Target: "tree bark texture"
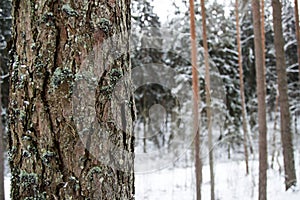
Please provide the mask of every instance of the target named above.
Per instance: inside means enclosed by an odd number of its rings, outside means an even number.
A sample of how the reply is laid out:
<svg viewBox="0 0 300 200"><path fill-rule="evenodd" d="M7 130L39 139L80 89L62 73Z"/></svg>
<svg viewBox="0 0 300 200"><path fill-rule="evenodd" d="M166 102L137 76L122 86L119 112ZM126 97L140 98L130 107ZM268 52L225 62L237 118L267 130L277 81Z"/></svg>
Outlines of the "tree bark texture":
<svg viewBox="0 0 300 200"><path fill-rule="evenodd" d="M259 196L259 200L266 200L267 198L267 157L267 137L266 114L266 103L265 99L266 93L265 85L264 70L262 42L261 20L260 9L260 0L252 0L252 8L254 28L254 32L255 54L256 78L257 86L258 110L258 118L259 140Z"/></svg>
<svg viewBox="0 0 300 200"><path fill-rule="evenodd" d="M9 138L10 164L12 176L11 181L11 196L13 200L32 199L110 199L134 199L134 184L133 161L134 142L132 132L132 125L135 113L130 82L130 63L128 39L128 32L130 28L130 0L89 1L85 0L69 0L53 1L31 0L25 1L13 0L13 48L11 72L11 84L9 114Z"/></svg>
<svg viewBox="0 0 300 200"><path fill-rule="evenodd" d="M192 82L193 90L193 130L195 137L195 164L196 186L196 198L197 200L201 200L202 175L202 164L200 148L200 129L199 122L200 124L199 117L199 104L200 100L199 89L198 76L197 55L197 45L196 36L195 17L195 13L194 0L190 0L190 20L191 42L191 46L192 46L191 50L192 72L192 76L193 84Z"/></svg>
<svg viewBox="0 0 300 200"><path fill-rule="evenodd" d="M286 66L285 59L284 46L284 42L282 26L282 6L279 0L272 0L273 13L274 35L275 49L276 61L277 79L279 95L280 115L280 128L282 145L284 161L285 177L285 182L286 190L288 190L291 186L296 185L296 174L295 169L294 154L292 138L291 125L291 119L289 109L288 88Z"/></svg>

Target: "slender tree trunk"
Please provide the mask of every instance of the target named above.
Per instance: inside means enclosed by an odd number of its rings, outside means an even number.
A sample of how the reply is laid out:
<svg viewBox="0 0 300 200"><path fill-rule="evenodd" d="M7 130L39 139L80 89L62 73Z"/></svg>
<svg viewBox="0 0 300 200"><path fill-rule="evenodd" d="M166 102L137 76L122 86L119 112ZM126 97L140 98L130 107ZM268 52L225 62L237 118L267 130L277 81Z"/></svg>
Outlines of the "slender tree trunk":
<svg viewBox="0 0 300 200"><path fill-rule="evenodd" d="M199 115L199 103L200 99L199 92L198 76L197 55L197 48L196 35L195 22L194 1L195 0L191 0L189 1L190 5L190 22L191 40L192 50L191 48L192 60L192 69L193 91L193 131L195 135L195 163L196 185L196 198L197 200L201 200L201 196L202 174L202 165L200 147L200 136Z"/></svg>
<svg viewBox="0 0 300 200"><path fill-rule="evenodd" d="M262 42L263 64L264 76L263 76L265 84L267 84L266 75L267 75L266 62L266 49L265 45L266 47L265 30L265 0L261 0L261 34ZM266 87L265 88L265 94L267 94Z"/></svg>
<svg viewBox="0 0 300 200"><path fill-rule="evenodd" d="M242 56L242 51L240 34L239 15L239 0L236 0L235 6L236 12L236 25L237 35L238 55L239 72L240 86L240 90L242 109L242 117L243 123L242 121L243 126L244 138L244 150L246 169L246 173L248 176L249 172L248 155L248 142L247 140L248 136L248 131L246 113L245 101L244 86L243 75Z"/></svg>
<svg viewBox="0 0 300 200"><path fill-rule="evenodd" d="M277 137L277 125L278 115L279 99L279 94L277 94L276 99L275 108L275 112L274 125L273 129L272 146L272 152L271 165L270 165L272 170L274 166L275 157L276 155L276 160L278 167L279 174L281 174L282 170L282 168L279 160L279 156L280 154L276 144Z"/></svg>
<svg viewBox="0 0 300 200"><path fill-rule="evenodd" d="M108 1L86 1L82 0L70 1L55 1L29 0L27 1L13 1L13 53L12 60L13 64L10 69L11 83L9 113L9 138L10 164L12 176L11 183L11 194L12 200L36 199L77 199L130 200L134 199L134 187L133 156L134 144L132 132L135 111L132 92L130 88L130 60L128 40L128 33L130 25L130 0Z"/></svg>
<svg viewBox="0 0 300 200"><path fill-rule="evenodd" d="M143 124L144 126L143 133L144 131L143 140L143 152L146 153L147 153L147 134L149 126L148 125L148 120L146 116L144 114L144 120Z"/></svg>
<svg viewBox="0 0 300 200"><path fill-rule="evenodd" d="M4 141L4 130L2 122L2 114L1 116L2 110L2 103L1 86L2 88L1 81L2 81L0 78L0 200L4 200L5 199L4 182L4 150L5 152L4 144L3 139ZM1 61L1 57L0 59Z"/></svg>
<svg viewBox="0 0 300 200"><path fill-rule="evenodd" d="M295 14L295 21L296 31L297 43L297 47L298 63L298 67L299 81L300 83L300 34L299 19L298 1L299 0L295 0L294 2Z"/></svg>
<svg viewBox="0 0 300 200"><path fill-rule="evenodd" d="M261 44L262 43L263 57L263 61L264 77L266 83L266 62L265 45L265 4L264 0L261 0L261 36L262 40Z"/></svg>
<svg viewBox="0 0 300 200"><path fill-rule="evenodd" d="M296 176L294 158L294 152L292 139L291 124L291 119L289 110L288 89L286 68L284 48L284 42L282 26L282 16L281 4L279 0L272 0L273 13L274 35L275 46L276 58L276 65L278 80L279 101L280 109L280 127L281 137L283 152L284 161L285 177L285 182L286 190L288 190L291 186L296 185Z"/></svg>
<svg viewBox="0 0 300 200"><path fill-rule="evenodd" d="M266 104L265 99L266 93L265 85L263 55L263 51L261 42L262 42L261 20L260 9L260 0L252 0L252 5L254 29L255 54L256 77L257 87L258 109L258 115L259 137L259 195L259 200L266 200L267 198L267 140L267 136L266 115Z"/></svg>
<svg viewBox="0 0 300 200"><path fill-rule="evenodd" d="M270 166L272 170L274 165L275 156L277 149L276 142L277 126L278 114L277 116L278 111L279 99L279 94L276 95L275 108L275 113L274 111L275 115L274 120L273 132L272 143L271 142L272 146L272 153L271 164Z"/></svg>
<svg viewBox="0 0 300 200"><path fill-rule="evenodd" d="M208 133L208 138L209 158L210 173L211 189L211 200L215 200L215 191L214 186L215 188L214 177L214 159L213 148L212 127L212 111L211 104L210 83L210 75L209 56L207 40L206 21L206 17L205 0L201 0L202 23L203 39L204 54L205 66L205 80L206 88L205 86L206 92L206 109L207 113Z"/></svg>

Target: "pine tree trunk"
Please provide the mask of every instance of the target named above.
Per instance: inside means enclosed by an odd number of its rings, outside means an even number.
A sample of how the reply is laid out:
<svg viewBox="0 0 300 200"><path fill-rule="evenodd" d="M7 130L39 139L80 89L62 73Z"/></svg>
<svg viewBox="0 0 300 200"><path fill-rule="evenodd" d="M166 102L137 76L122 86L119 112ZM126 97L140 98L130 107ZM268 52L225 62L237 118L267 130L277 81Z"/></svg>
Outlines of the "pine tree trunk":
<svg viewBox="0 0 300 200"><path fill-rule="evenodd" d="M2 114L1 116L2 110L2 100L1 89L2 85L1 82L2 80L0 78L0 200L4 200L5 199L4 182L4 150L5 152L4 144L3 139L4 141L4 130L2 122ZM1 57L0 59L1 61Z"/></svg>
<svg viewBox="0 0 300 200"><path fill-rule="evenodd" d="M34 199L76 199L80 200L89 199L125 200L134 199L134 184L133 161L134 142L132 132L132 125L134 118L134 105L130 83L130 63L128 39L128 31L130 27L130 0L110 1L47 1L37 0L19 1L15 0L13 4L13 64L10 70L11 75L9 134L10 165L12 174L11 185L11 196L13 200Z"/></svg>
<svg viewBox="0 0 300 200"><path fill-rule="evenodd" d="M197 200L201 200L202 170L202 165L200 147L200 141L199 110L199 102L200 102L198 77L197 54L197 45L196 36L195 21L194 0L189 0L190 6L190 22L191 40L192 50L191 48L192 60L192 68L193 100L193 132L195 135L195 164L196 186L196 198Z"/></svg>
<svg viewBox="0 0 300 200"><path fill-rule="evenodd" d="M300 84L300 34L299 19L298 1L299 0L295 0L294 2L295 14L295 22L296 30L297 44L297 48L298 62L298 66L299 82Z"/></svg>
<svg viewBox="0 0 300 200"><path fill-rule="evenodd" d="M282 16L281 4L279 0L272 0L273 13L274 35L276 62L276 67L278 79L279 102L280 108L280 128L282 145L284 161L285 177L285 182L286 190L288 190L291 186L296 185L296 177L294 159L294 154L292 138L291 125L291 121L289 109L288 90L287 78L285 58L284 47L284 42L282 26Z"/></svg>
<svg viewBox="0 0 300 200"><path fill-rule="evenodd" d="M278 116L277 116L279 104L279 96L277 93L275 103L275 109L274 113L275 113L274 121L273 132L271 146L272 144L272 153L271 162L270 166L272 170L273 169L275 157L275 155L278 150L277 151L276 140L276 135L278 131L277 130L277 124Z"/></svg>
<svg viewBox="0 0 300 200"><path fill-rule="evenodd" d="M207 116L208 136L208 141L209 161L210 171L211 191L211 200L215 200L215 191L214 186L215 188L214 177L214 158L213 149L212 120L211 96L210 91L210 73L209 56L207 40L206 21L206 17L205 0L201 0L202 23L203 41L204 54L205 66L205 81L206 87L205 85L206 97L206 106Z"/></svg>
<svg viewBox="0 0 300 200"><path fill-rule="evenodd" d="M267 198L267 141L267 137L266 114L266 105L265 98L266 94L264 72L263 54L262 43L261 19L260 10L260 0L252 0L252 5L254 29L255 56L256 76L257 87L258 109L258 118L259 140L259 196L259 200L266 200Z"/></svg>
<svg viewBox="0 0 300 200"><path fill-rule="evenodd" d="M262 45L263 65L264 74L263 79L264 77L264 83L267 84L266 77L267 73L266 64L266 47L265 30L265 0L261 0L261 33L262 43L261 41ZM267 96L267 90L266 92L267 87L265 87L265 93Z"/></svg>
<svg viewBox="0 0 300 200"><path fill-rule="evenodd" d="M264 0L261 0L261 36L262 40L261 44L262 43L263 58L263 62L264 76L265 81L264 79L265 84L266 82L266 62L265 45L265 4Z"/></svg>
<svg viewBox="0 0 300 200"><path fill-rule="evenodd" d="M244 135L243 140L244 138L244 152L245 158L246 172L247 176L249 174L248 153L248 144L247 137L248 139L247 117L246 119L247 114L245 104L244 84L243 77L244 77L243 74L242 57L242 53L241 42L240 34L239 15L239 0L236 0L235 6L236 12L236 25L237 35L238 55L239 72L240 86L240 90L242 109L242 122Z"/></svg>

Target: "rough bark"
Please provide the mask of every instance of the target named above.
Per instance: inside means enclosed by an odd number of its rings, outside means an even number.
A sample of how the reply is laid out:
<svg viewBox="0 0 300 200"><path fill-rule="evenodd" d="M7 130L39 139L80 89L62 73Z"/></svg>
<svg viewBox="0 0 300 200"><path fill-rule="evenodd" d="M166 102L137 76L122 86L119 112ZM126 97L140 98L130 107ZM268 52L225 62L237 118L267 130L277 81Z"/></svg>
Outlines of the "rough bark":
<svg viewBox="0 0 300 200"><path fill-rule="evenodd" d="M210 172L211 192L211 200L215 200L215 194L214 169L214 162L213 145L212 124L212 110L211 106L210 81L210 74L209 55L207 39L206 22L206 17L205 0L201 0L201 4L202 22L203 42L204 53L205 67L205 78L206 104L207 118L208 136L209 160Z"/></svg>
<svg viewBox="0 0 300 200"><path fill-rule="evenodd" d="M128 42L128 31L130 27L130 0L90 1L83 0L69 1L52 1L32 0L24 1L14 0L13 5L13 53L12 58L13 64L10 69L11 77L9 134L10 165L12 174L11 183L11 196L13 200L34 199L83 199L134 199L133 147L132 124L134 117L134 104L130 87L130 78L121 80L122 77L130 77L130 62ZM117 86L118 99L114 95L114 91ZM93 105L86 105L92 99ZM93 119L88 118L94 113ZM92 92L88 91L92 86Z"/></svg>
<svg viewBox="0 0 300 200"><path fill-rule="evenodd" d="M282 12L281 8L282 6L279 0L272 0L273 13L274 35L275 49L276 61L277 79L279 95L280 115L280 128L282 145L284 162L285 178L285 182L286 190L288 190L291 186L296 185L296 176L294 158L294 154L292 138L291 125L291 119L289 109L288 89L286 68L284 48L284 42L282 26Z"/></svg>
<svg viewBox="0 0 300 200"><path fill-rule="evenodd" d="M193 132L195 135L195 164L196 186L196 198L197 200L201 200L201 195L202 175L202 165L200 147L200 140L199 113L199 103L200 99L199 92L198 86L199 87L198 79L197 52L197 47L196 36L195 21L194 0L190 0L190 22L191 40L192 50L191 48L192 62L192 74L193 96Z"/></svg>
<svg viewBox="0 0 300 200"><path fill-rule="evenodd" d="M257 86L258 111L258 118L259 140L259 188L259 200L267 200L267 138L266 115L266 105L265 98L266 94L264 72L263 54L262 43L261 19L260 10L260 0L252 0L252 8L254 28L254 32L255 54L256 78Z"/></svg>
<svg viewBox="0 0 300 200"><path fill-rule="evenodd" d="M235 4L236 18L236 25L237 35L238 55L239 72L240 88L241 101L242 109L242 121L244 137L243 136L244 142L243 140L244 148L245 162L246 168L246 172L247 176L249 174L248 153L248 142L247 140L248 136L247 117L246 119L247 114L245 104L244 84L243 78L244 76L243 75L242 56L241 38L240 34L239 15L239 0L236 0Z"/></svg>

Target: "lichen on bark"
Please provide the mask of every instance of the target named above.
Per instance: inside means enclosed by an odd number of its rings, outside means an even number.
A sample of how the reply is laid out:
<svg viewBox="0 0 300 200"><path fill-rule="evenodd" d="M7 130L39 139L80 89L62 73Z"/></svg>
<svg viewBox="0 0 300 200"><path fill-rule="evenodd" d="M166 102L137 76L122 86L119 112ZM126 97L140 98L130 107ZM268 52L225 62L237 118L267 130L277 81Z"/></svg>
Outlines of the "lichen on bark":
<svg viewBox="0 0 300 200"><path fill-rule="evenodd" d="M134 199L133 146L132 124L134 119L134 102L125 106L124 100L133 101L130 85L130 62L128 42L128 31L130 27L130 1L126 0L114 1L99 1L73 0L55 1L33 0L25 1L15 0L13 4L13 41L11 73L11 78L9 132L10 164L12 173L12 188L11 195L12 199ZM77 109L86 109L96 114L96 119L90 119L88 115L82 117L80 124L75 118ZM94 87L95 92L91 95L84 94L85 86ZM78 133L86 126L85 122L90 123L85 138ZM110 145L106 155L102 140L104 136ZM114 98L114 92L118 85L118 95L122 96L122 100ZM95 104L84 107L91 97ZM122 110L122 116L114 114L117 110ZM99 157L106 156L105 160ZM93 133L92 128L97 128Z"/></svg>

